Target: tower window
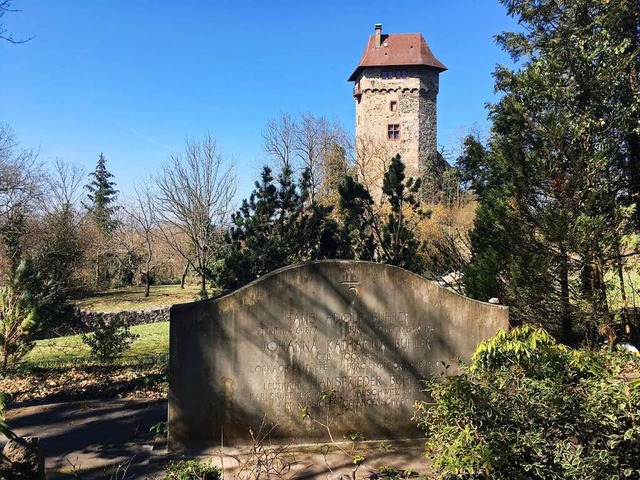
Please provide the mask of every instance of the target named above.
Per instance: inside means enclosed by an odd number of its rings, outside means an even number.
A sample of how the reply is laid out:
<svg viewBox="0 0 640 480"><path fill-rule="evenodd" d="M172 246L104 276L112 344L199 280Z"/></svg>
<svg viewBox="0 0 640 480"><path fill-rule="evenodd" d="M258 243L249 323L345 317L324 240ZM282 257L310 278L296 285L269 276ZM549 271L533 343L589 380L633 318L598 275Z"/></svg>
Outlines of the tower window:
<svg viewBox="0 0 640 480"><path fill-rule="evenodd" d="M393 100L391 101L390 102L390 111L392 112L396 112L397 110L397 101Z"/></svg>
<svg viewBox="0 0 640 480"><path fill-rule="evenodd" d="M381 71L381 78L389 80L390 79L406 79L408 75L406 70L385 70Z"/></svg>
<svg viewBox="0 0 640 480"><path fill-rule="evenodd" d="M389 141L390 140L396 140L400 139L400 125L398 124L388 124L388 128L387 133Z"/></svg>

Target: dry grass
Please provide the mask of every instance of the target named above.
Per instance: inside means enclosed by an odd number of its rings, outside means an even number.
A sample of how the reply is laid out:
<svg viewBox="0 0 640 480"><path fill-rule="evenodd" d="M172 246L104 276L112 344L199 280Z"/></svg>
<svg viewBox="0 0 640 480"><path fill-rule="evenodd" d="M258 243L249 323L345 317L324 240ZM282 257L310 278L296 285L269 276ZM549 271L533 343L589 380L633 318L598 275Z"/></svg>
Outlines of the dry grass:
<svg viewBox="0 0 640 480"><path fill-rule="evenodd" d="M160 285L158 286L151 286L150 297L144 297L144 287L141 286L129 287L98 292L90 296L78 299L74 303L82 309L101 312L108 312L126 310L135 310L190 302L196 299L199 289L196 285L187 285L182 290L179 285Z"/></svg>

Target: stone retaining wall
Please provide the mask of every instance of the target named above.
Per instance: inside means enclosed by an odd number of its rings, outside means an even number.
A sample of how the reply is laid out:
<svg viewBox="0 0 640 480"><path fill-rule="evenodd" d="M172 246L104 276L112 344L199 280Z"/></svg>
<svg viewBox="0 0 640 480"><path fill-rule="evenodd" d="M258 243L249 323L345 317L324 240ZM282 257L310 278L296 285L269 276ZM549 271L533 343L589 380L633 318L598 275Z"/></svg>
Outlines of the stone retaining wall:
<svg viewBox="0 0 640 480"><path fill-rule="evenodd" d="M127 325L131 326L169 321L169 313L171 306L163 306L165 307L143 309L141 310L130 310L114 312L99 312L87 311L78 309L76 312L80 324L87 330L94 330L101 318L107 323L118 317L124 320Z"/></svg>
<svg viewBox="0 0 640 480"><path fill-rule="evenodd" d="M49 333L46 337L53 337L92 332L96 327L102 318L107 324L115 318L120 317L130 326L169 321L169 313L171 306L166 306L136 310L129 310L113 312L94 312L75 308L71 321Z"/></svg>

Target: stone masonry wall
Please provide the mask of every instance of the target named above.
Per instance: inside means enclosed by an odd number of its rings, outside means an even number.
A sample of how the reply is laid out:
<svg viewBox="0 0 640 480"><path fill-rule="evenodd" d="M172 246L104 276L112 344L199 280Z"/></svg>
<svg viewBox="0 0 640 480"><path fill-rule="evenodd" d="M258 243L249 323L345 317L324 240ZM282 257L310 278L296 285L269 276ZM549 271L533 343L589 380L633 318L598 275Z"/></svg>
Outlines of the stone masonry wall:
<svg viewBox="0 0 640 480"><path fill-rule="evenodd" d="M437 70L417 67L395 67L394 69L407 70L408 79L381 79L381 70L391 70L391 68L366 68L355 85L361 93L360 99L356 99L356 138L366 138L373 142L380 141L389 156L394 156L399 153L407 167L407 175L417 177L423 170L424 166L437 151L437 95L439 87L439 75ZM389 124L400 124L400 139L390 141L387 137L387 128ZM397 111L391 111L389 105L392 100L397 102Z"/></svg>
<svg viewBox="0 0 640 480"><path fill-rule="evenodd" d="M101 318L107 323L118 317L122 318L127 325L131 326L169 321L169 313L171 306L158 307L139 310L131 310L112 312L97 312L75 309L72 321L65 325L63 328L50 333L50 336L57 336L92 332L96 327Z"/></svg>

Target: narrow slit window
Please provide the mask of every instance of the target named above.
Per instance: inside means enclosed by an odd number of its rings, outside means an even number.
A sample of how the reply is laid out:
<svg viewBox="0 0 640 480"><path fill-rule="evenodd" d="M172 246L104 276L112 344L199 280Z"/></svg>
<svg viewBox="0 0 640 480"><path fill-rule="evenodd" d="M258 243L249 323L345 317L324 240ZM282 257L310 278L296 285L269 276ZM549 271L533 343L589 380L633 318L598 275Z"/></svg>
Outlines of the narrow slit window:
<svg viewBox="0 0 640 480"><path fill-rule="evenodd" d="M390 111L392 112L396 112L397 110L397 101L393 100L391 101L390 102Z"/></svg>
<svg viewBox="0 0 640 480"><path fill-rule="evenodd" d="M400 137L400 125L398 124L388 124L388 139L391 140L398 140Z"/></svg>

